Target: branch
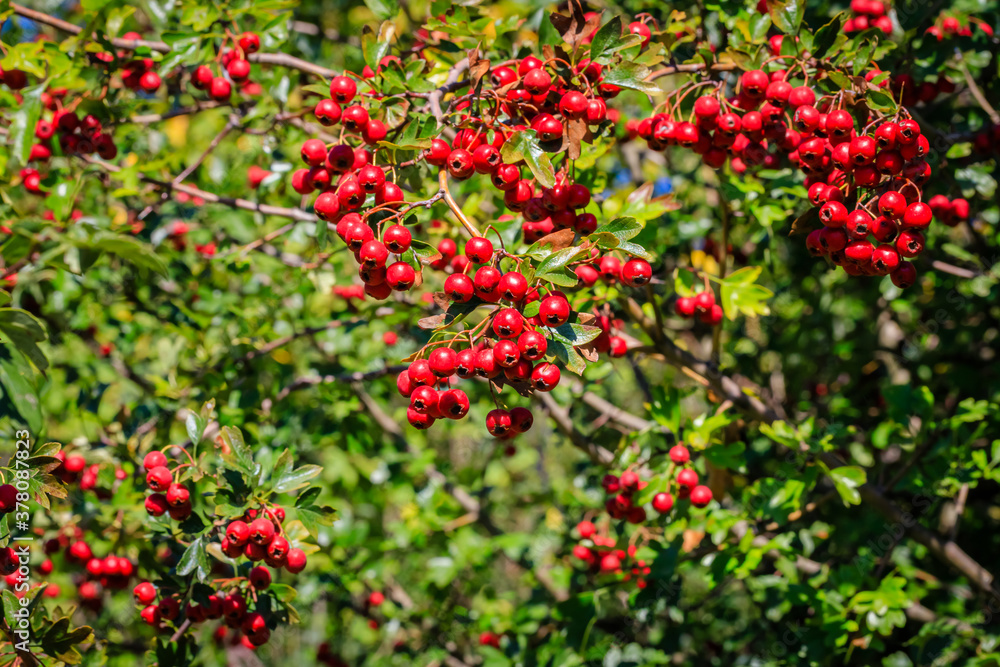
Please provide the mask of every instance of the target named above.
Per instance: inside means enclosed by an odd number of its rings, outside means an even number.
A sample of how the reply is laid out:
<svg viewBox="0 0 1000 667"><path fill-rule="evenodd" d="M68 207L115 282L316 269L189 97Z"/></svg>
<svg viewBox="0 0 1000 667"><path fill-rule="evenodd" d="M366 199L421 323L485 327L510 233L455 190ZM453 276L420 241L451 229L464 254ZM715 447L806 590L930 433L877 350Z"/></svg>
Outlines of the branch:
<svg viewBox="0 0 1000 667"><path fill-rule="evenodd" d="M316 216L296 208L289 208L256 203L245 199L225 197L184 184L173 184L139 173L138 178L142 181L150 184L159 189L167 191L174 190L201 198L210 203L218 203L234 208L256 212L267 215L290 218L294 220L306 222L314 222L318 220ZM79 156L87 163L98 166L111 173L121 172L121 168L100 159L88 156Z"/></svg>
<svg viewBox="0 0 1000 667"><path fill-rule="evenodd" d="M544 406L559 428L571 441L573 445L585 452L593 462L605 466L613 462L615 458L614 453L592 442L582 433L574 425L567 409L559 405L548 393L540 392L535 392L534 397Z"/></svg>

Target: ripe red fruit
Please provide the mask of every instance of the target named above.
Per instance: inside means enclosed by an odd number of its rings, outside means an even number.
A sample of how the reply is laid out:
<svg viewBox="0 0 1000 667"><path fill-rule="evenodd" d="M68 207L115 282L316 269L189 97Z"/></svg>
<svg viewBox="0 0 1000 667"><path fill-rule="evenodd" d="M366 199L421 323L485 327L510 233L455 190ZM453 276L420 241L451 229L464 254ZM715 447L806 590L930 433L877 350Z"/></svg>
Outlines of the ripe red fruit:
<svg viewBox="0 0 1000 667"><path fill-rule="evenodd" d="M587 112L589 101L585 95L578 91L570 91L565 93L560 101L559 106L560 113L567 118L578 118L582 116Z"/></svg>
<svg viewBox="0 0 1000 667"><path fill-rule="evenodd" d="M689 318L694 316L696 310L695 297L679 297L675 303L675 311L680 317Z"/></svg>
<svg viewBox="0 0 1000 667"><path fill-rule="evenodd" d="M933 215L932 210L928 204L921 202L915 202L906 207L902 221L904 226L920 229L924 229L928 227L932 221Z"/></svg>
<svg viewBox="0 0 1000 667"><path fill-rule="evenodd" d="M712 492L708 487L700 485L695 487L691 490L690 499L693 505L697 507L705 507L712 501Z"/></svg>
<svg viewBox="0 0 1000 667"><path fill-rule="evenodd" d="M366 109L359 105L353 105L343 110L341 121L344 127L351 132L363 132L369 121L369 115Z"/></svg>
<svg viewBox="0 0 1000 667"><path fill-rule="evenodd" d="M218 101L228 100L231 94L231 85L229 81L222 77L214 77L211 82L209 90L209 93L212 98Z"/></svg>
<svg viewBox="0 0 1000 667"><path fill-rule="evenodd" d="M226 67L227 72L232 80L238 83L246 80L250 74L250 64L248 61L241 59L232 59Z"/></svg>
<svg viewBox="0 0 1000 667"><path fill-rule="evenodd" d="M694 302L695 310L699 312L709 312L714 304L715 305L714 293L709 290L705 290L695 295Z"/></svg>
<svg viewBox="0 0 1000 667"><path fill-rule="evenodd" d="M451 151L447 159L447 167L450 175L457 180L464 180L472 176L475 172L474 158L470 152L464 149L459 148Z"/></svg>
<svg viewBox="0 0 1000 667"><path fill-rule="evenodd" d="M354 97L357 91L357 87L354 81L348 77L342 75L333 78L330 87L330 93L332 98L341 105L349 103Z"/></svg>
<svg viewBox="0 0 1000 667"><path fill-rule="evenodd" d="M549 363L540 363L533 371L531 377L531 383L534 389L544 392L550 391L557 386L561 378L561 374L560 370L555 364Z"/></svg>
<svg viewBox="0 0 1000 667"><path fill-rule="evenodd" d="M164 495L158 493L154 493L147 497L144 504L147 513L152 516L161 516L167 512L170 507Z"/></svg>
<svg viewBox="0 0 1000 667"><path fill-rule="evenodd" d="M284 536L276 535L267 546L267 555L269 559L283 564L284 560L287 556L290 546L288 541Z"/></svg>
<svg viewBox="0 0 1000 667"><path fill-rule="evenodd" d="M491 266L483 266L478 269L475 275L474 282L474 288L477 296L487 301L494 302L498 299L499 295L498 290L500 281L502 277L499 270Z"/></svg>
<svg viewBox="0 0 1000 667"><path fill-rule="evenodd" d="M383 243L389 251L395 254L401 254L410 248L412 240L411 232L406 227L397 224L387 228L383 235Z"/></svg>
<svg viewBox="0 0 1000 667"><path fill-rule="evenodd" d="M698 474L692 469L687 468L680 470L677 476L677 483L683 487L694 487L698 482Z"/></svg>
<svg viewBox="0 0 1000 667"><path fill-rule="evenodd" d="M363 141L369 145L374 145L381 141L385 140L388 130L387 126L381 121L377 119L369 119L362 129L361 133Z"/></svg>
<svg viewBox="0 0 1000 667"><path fill-rule="evenodd" d="M173 480L172 472L164 466L158 466L153 468L147 473L146 482L150 489L154 491L164 491L169 487ZM69 469L68 464L66 469Z"/></svg>
<svg viewBox="0 0 1000 667"><path fill-rule="evenodd" d="M769 79L766 73L761 70L752 70L744 73L741 78L741 89L743 94L754 99L759 99L764 97L769 83Z"/></svg>
<svg viewBox="0 0 1000 667"><path fill-rule="evenodd" d="M520 335L523 329L524 318L518 311L513 308L502 308L494 315L492 325L493 330L496 335L502 338L514 338Z"/></svg>
<svg viewBox="0 0 1000 667"><path fill-rule="evenodd" d="M472 298L474 291L473 280L464 274L457 273L451 275L445 280L444 287L444 291L448 297L454 301L462 303L468 302Z"/></svg>
<svg viewBox="0 0 1000 667"><path fill-rule="evenodd" d="M851 140L849 152L851 162L857 167L864 166L870 164L874 161L876 155L877 147L875 140L867 136L858 136Z"/></svg>
<svg viewBox="0 0 1000 667"><path fill-rule="evenodd" d="M876 274L881 275L887 275L894 271L900 263L900 258L895 248L890 245L884 244L877 247L872 254L871 265Z"/></svg>
<svg viewBox="0 0 1000 667"><path fill-rule="evenodd" d="M468 240L465 245L465 254L473 263L480 264L487 264L492 258L494 249L492 243L489 239L482 237L473 237Z"/></svg>
<svg viewBox="0 0 1000 667"><path fill-rule="evenodd" d="M511 340L506 339L498 341L492 350L492 355L497 365L503 368L510 368L516 365L520 359L520 352L515 342Z"/></svg>
<svg viewBox="0 0 1000 667"><path fill-rule="evenodd" d="M476 148L472 153L474 169L477 173L484 174L492 174L501 166L502 162L499 151L493 146L488 144L484 144Z"/></svg>
<svg viewBox="0 0 1000 667"><path fill-rule="evenodd" d="M524 433L530 430L533 424L533 415L529 409L522 407L515 407L510 411L511 421L511 428L516 433Z"/></svg>
<svg viewBox="0 0 1000 667"><path fill-rule="evenodd" d="M899 265L890 275L893 284L902 289L909 287L915 283L917 276L916 271L912 263L906 262Z"/></svg>
<svg viewBox="0 0 1000 667"><path fill-rule="evenodd" d="M445 166L451 151L451 147L444 139L433 139L430 147L423 154L426 161L433 166Z"/></svg>
<svg viewBox="0 0 1000 667"><path fill-rule="evenodd" d="M527 91L533 95L541 95L547 93L551 87L552 83L552 77L543 68L539 67L529 71L522 77L522 85Z"/></svg>
<svg viewBox="0 0 1000 667"><path fill-rule="evenodd" d="M510 413L502 409L494 409L487 414L486 421L487 430L495 437L502 437L508 434L512 428L512 423Z"/></svg>
<svg viewBox="0 0 1000 667"><path fill-rule="evenodd" d="M362 265L368 268L384 267L388 258L389 254L388 250L382 242L373 239L364 243L358 253L359 259Z"/></svg>
<svg viewBox="0 0 1000 667"><path fill-rule="evenodd" d="M155 71L147 71L140 77L139 84L142 89L147 92L154 92L159 88L162 82L160 77Z"/></svg>
<svg viewBox="0 0 1000 667"><path fill-rule="evenodd" d="M624 356L627 352L627 343L621 336L610 336L610 355L614 358L619 358Z"/></svg>
<svg viewBox="0 0 1000 667"><path fill-rule="evenodd" d="M620 558L616 554L608 553L601 558L600 567L603 572L615 572L619 570L621 566Z"/></svg>
<svg viewBox="0 0 1000 667"><path fill-rule="evenodd" d="M243 520L234 520L227 525L226 532L226 537L233 545L240 546L246 544L250 537L250 528Z"/></svg>
<svg viewBox="0 0 1000 667"><path fill-rule="evenodd" d="M547 347L547 340L540 332L534 331L525 331L519 337L517 343L521 357L531 361L535 361L544 357Z"/></svg>
<svg viewBox="0 0 1000 667"><path fill-rule="evenodd" d="M159 609L157 605L149 605L140 612L140 616L145 623L152 626L158 625L161 619Z"/></svg>
<svg viewBox="0 0 1000 667"><path fill-rule="evenodd" d="M536 116L531 123L531 128L536 131L539 141L545 142L550 141L555 141L561 139L563 132L563 124L553 116L549 114L544 113Z"/></svg>
<svg viewBox="0 0 1000 667"><path fill-rule="evenodd" d="M903 195L895 191L890 191L883 194L878 201L879 212L886 217L892 219L898 219L902 217L907 209L906 199ZM931 211L928 206L928 213Z"/></svg>
<svg viewBox="0 0 1000 667"><path fill-rule="evenodd" d="M392 290L399 291L407 291L412 288L416 280L416 273L412 267L405 262L399 261L389 266L386 270L386 283Z"/></svg>
<svg viewBox="0 0 1000 667"><path fill-rule="evenodd" d="M663 514L667 513L672 509L674 501L672 495L665 492L660 492L655 495L652 502L652 506L658 513Z"/></svg>
<svg viewBox="0 0 1000 667"><path fill-rule="evenodd" d="M541 301L539 309L539 316L545 326L556 327L563 325L568 321L570 314L570 307L568 302L565 297L557 295L551 295L546 297Z"/></svg>
<svg viewBox="0 0 1000 667"><path fill-rule="evenodd" d="M895 246L898 253L905 258L912 258L917 256L924 250L925 242L923 235L918 231L906 229L902 231L896 240Z"/></svg>
<svg viewBox="0 0 1000 667"><path fill-rule="evenodd" d="M622 268L620 276L623 282L632 287L640 287L648 284L651 279L652 273L652 269L649 263L643 259L633 258L626 262Z"/></svg>
<svg viewBox="0 0 1000 667"><path fill-rule="evenodd" d="M147 471L157 467L165 467L168 461L164 453L160 451L151 451L143 458L143 466Z"/></svg>
<svg viewBox="0 0 1000 667"><path fill-rule="evenodd" d="M270 519L264 518L258 518L249 523L249 537L250 541L259 546L265 546L273 540L275 535L275 528L273 523Z"/></svg>
<svg viewBox="0 0 1000 667"><path fill-rule="evenodd" d="M845 206L841 202L835 201L829 201L821 207L819 214L820 221L827 226L832 227L841 227L845 225L848 219L848 212Z"/></svg>
<svg viewBox="0 0 1000 667"><path fill-rule="evenodd" d="M171 507L178 508L190 503L190 491L183 485L175 483L169 485L165 498Z"/></svg>
<svg viewBox="0 0 1000 667"><path fill-rule="evenodd" d="M438 408L444 417L452 419L461 419L468 413L470 406L470 402L465 392L459 389L451 389L441 393L439 397Z"/></svg>
<svg viewBox="0 0 1000 667"><path fill-rule="evenodd" d="M136 604L144 606L151 604L156 598L157 592L155 587L149 582L142 582L133 589L133 596Z"/></svg>
<svg viewBox="0 0 1000 667"><path fill-rule="evenodd" d="M846 257L851 261L860 265L867 265L870 261L875 247L868 240L858 240L847 245L844 251Z"/></svg>
<svg viewBox="0 0 1000 667"><path fill-rule="evenodd" d="M257 34L250 32L244 32L240 37L238 42L241 49L247 54L253 54L260 50L260 39Z"/></svg>
<svg viewBox="0 0 1000 667"><path fill-rule="evenodd" d="M475 372L477 376L491 379L497 376L501 370L497 363L492 349L484 349L477 353L475 364Z"/></svg>
<svg viewBox="0 0 1000 667"><path fill-rule="evenodd" d="M682 445L678 444L673 446L669 451L669 456L672 462L678 465L686 464L690 459L690 453L688 449Z"/></svg>
<svg viewBox="0 0 1000 667"><path fill-rule="evenodd" d="M518 187L520 180L520 170L516 165L508 164L500 164L491 176L491 183L498 189L505 192Z"/></svg>
<svg viewBox="0 0 1000 667"><path fill-rule="evenodd" d="M449 377L455 373L457 362L457 354L455 350L447 347L439 347L430 353L428 360L429 365L432 372L436 377L441 378Z"/></svg>
<svg viewBox="0 0 1000 667"><path fill-rule="evenodd" d="M422 385L413 390L410 399L410 408L420 414L432 414L438 406L439 400L439 393L429 385Z"/></svg>
<svg viewBox="0 0 1000 667"><path fill-rule="evenodd" d="M528 290L528 284L524 275L516 271L512 271L505 274L501 277L497 288L502 299L512 302L518 302L524 299Z"/></svg>
<svg viewBox="0 0 1000 667"><path fill-rule="evenodd" d="M305 567L307 563L307 558L304 552L298 548L290 549L286 558L285 568L293 574L301 572Z"/></svg>

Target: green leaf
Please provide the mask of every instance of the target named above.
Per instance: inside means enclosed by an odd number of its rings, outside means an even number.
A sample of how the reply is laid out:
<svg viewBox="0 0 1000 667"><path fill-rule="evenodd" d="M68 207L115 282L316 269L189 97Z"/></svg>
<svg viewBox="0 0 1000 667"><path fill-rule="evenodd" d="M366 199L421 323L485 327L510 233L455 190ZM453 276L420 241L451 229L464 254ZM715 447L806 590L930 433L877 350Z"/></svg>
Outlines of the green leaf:
<svg viewBox="0 0 1000 667"><path fill-rule="evenodd" d="M48 361L37 344L47 339L47 335L40 320L26 310L11 308L0 308L0 342L7 344L12 343L14 347L28 358L37 367L44 372L48 366Z"/></svg>
<svg viewBox="0 0 1000 667"><path fill-rule="evenodd" d="M328 526L332 525L336 518L336 512L332 508L325 506L309 505L296 508L296 513L298 518L302 524L313 537L318 537L321 526Z"/></svg>
<svg viewBox="0 0 1000 667"><path fill-rule="evenodd" d="M41 96L47 86L43 84L26 88L21 91L23 99L20 106L13 116L9 131L9 139L12 143L11 155L15 158L17 164L23 165L27 163L30 152L35 139L35 128L41 114Z"/></svg>
<svg viewBox="0 0 1000 667"><path fill-rule="evenodd" d="M628 48L641 44L642 38L638 35L630 33L623 34L623 25L620 17L616 16L599 29L595 35L591 44L590 59L594 62L604 65L609 64L613 54Z"/></svg>
<svg viewBox="0 0 1000 667"><path fill-rule="evenodd" d="M35 376L36 372L23 355L15 351L11 355L10 359L0 360L0 383L3 387L7 396L33 432L41 431L42 421L41 403L36 386Z"/></svg>
<svg viewBox="0 0 1000 667"><path fill-rule="evenodd" d="M866 96L869 106L885 113L895 113L897 109L897 105L890 95L879 90L870 89L866 92Z"/></svg>
<svg viewBox="0 0 1000 667"><path fill-rule="evenodd" d="M734 319L740 312L751 317L759 315L768 315L770 311L766 301L774 296L773 291L754 283L761 272L761 267L744 267L726 277L722 282L720 293L721 304L727 318Z"/></svg>
<svg viewBox="0 0 1000 667"><path fill-rule="evenodd" d="M793 34L797 33L803 19L805 2L804 0L767 0L766 4L772 21L777 28L786 34Z"/></svg>
<svg viewBox="0 0 1000 667"><path fill-rule="evenodd" d="M869 67L872 56L878 43L877 37L873 34L869 36L867 32L862 34L868 37L860 40L860 44L853 59L853 63L852 72L854 76L859 76Z"/></svg>
<svg viewBox="0 0 1000 667"><path fill-rule="evenodd" d="M211 568L206 547L206 536L200 536L191 543L182 555L177 566L177 574L181 576L186 576L192 573L195 573L199 581L205 581L210 574Z"/></svg>
<svg viewBox="0 0 1000 667"><path fill-rule="evenodd" d="M857 489L866 482L866 476L864 470L857 466L841 466L828 471L828 474L835 487L845 504L856 505L860 504L861 500L860 493Z"/></svg>
<svg viewBox="0 0 1000 667"><path fill-rule="evenodd" d="M851 79L840 71L838 70L832 70L827 73L829 79L833 81L841 90L850 90L853 86Z"/></svg>
<svg viewBox="0 0 1000 667"><path fill-rule="evenodd" d="M598 337L603 331L600 327L567 323L551 330L558 339L575 347L587 344Z"/></svg>
<svg viewBox="0 0 1000 667"><path fill-rule="evenodd" d="M394 24L388 21L383 21L379 28L377 36L369 26L364 27L362 37L362 47L365 63L374 71L376 71L380 62L388 53L391 47L391 42L395 32L395 28Z"/></svg>
<svg viewBox="0 0 1000 667"><path fill-rule="evenodd" d="M607 249L617 248L621 242L627 241L639 234L644 227L634 217L619 217L597 228L587 239L599 247Z"/></svg>
<svg viewBox="0 0 1000 667"><path fill-rule="evenodd" d="M243 473L251 484L256 480L260 472L260 465L255 462L251 451L244 441L242 433L238 428L226 426L221 429L220 438L230 451L226 454L222 454L223 461L229 468L237 472Z"/></svg>
<svg viewBox="0 0 1000 667"><path fill-rule="evenodd" d="M307 485L309 479L316 477L322 472L322 467L315 465L304 465L294 469L289 468L280 472L276 469L275 474L272 475L273 489L274 493L286 493ZM282 456L288 455L290 462L291 456L287 449L282 454Z"/></svg>
<svg viewBox="0 0 1000 667"><path fill-rule="evenodd" d="M620 87L639 91L645 93L663 93L662 89L653 82L646 80L652 71L648 68L635 62L623 62L615 66L606 69L602 83L615 85Z"/></svg>
<svg viewBox="0 0 1000 667"><path fill-rule="evenodd" d="M544 278L545 274L553 272L564 267L584 251L578 246L574 246L557 251L551 254L541 261L536 268L535 272L536 278Z"/></svg>
<svg viewBox="0 0 1000 667"><path fill-rule="evenodd" d="M819 59L826 54L836 41L842 30L844 22L844 13L840 12L831 21L819 29L816 33L811 51L814 58Z"/></svg>
<svg viewBox="0 0 1000 667"><path fill-rule="evenodd" d="M562 361L565 368L581 376L586 369L586 361L578 351L572 346L554 337L547 336L548 342L547 352L554 355Z"/></svg>
<svg viewBox="0 0 1000 667"><path fill-rule="evenodd" d="M674 433L679 433L681 424L680 391L675 387L670 387L669 390L660 385L651 388L652 396L651 415L657 423L668 428Z"/></svg>
<svg viewBox="0 0 1000 667"><path fill-rule="evenodd" d="M163 276L167 276L167 269L165 264L150 245L141 242L135 239L121 235L106 233L100 233L93 238L92 247L118 256L132 264L143 269L149 269Z"/></svg>
<svg viewBox="0 0 1000 667"><path fill-rule="evenodd" d="M380 20L386 20L392 18L398 14L399 10L398 0L364 0L365 4L375 15Z"/></svg>
<svg viewBox="0 0 1000 667"><path fill-rule="evenodd" d="M772 23L770 16L767 14L756 14L750 18L750 33L751 41L756 42L760 42L765 39Z"/></svg>
<svg viewBox="0 0 1000 667"><path fill-rule="evenodd" d="M555 185L555 173L548 154L540 147L535 130L514 133L512 138L506 141L501 150L501 155L505 163L514 164L523 160L539 184L550 189Z"/></svg>

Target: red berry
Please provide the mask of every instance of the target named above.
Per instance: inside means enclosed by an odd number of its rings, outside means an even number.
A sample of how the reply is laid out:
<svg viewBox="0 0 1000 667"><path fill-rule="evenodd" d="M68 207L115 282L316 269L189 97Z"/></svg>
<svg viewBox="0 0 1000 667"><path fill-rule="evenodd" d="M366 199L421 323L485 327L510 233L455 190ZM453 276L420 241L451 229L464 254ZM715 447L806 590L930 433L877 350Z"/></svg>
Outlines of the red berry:
<svg viewBox="0 0 1000 667"><path fill-rule="evenodd" d="M557 386L561 378L561 373L559 369L555 364L549 363L542 363L537 366L532 373L531 378L532 385L536 390L544 392L550 391Z"/></svg>
<svg viewBox="0 0 1000 667"><path fill-rule="evenodd" d="M142 582L133 589L133 596L136 604L144 606L150 605L156 598L157 592L155 587L149 582Z"/></svg>
<svg viewBox="0 0 1000 667"><path fill-rule="evenodd" d="M154 491L164 491L169 487L173 480L172 473L164 466L158 466L153 468L147 473L146 480L147 485Z"/></svg>
<svg viewBox="0 0 1000 667"><path fill-rule="evenodd" d="M147 471L157 467L165 467L168 461L166 456L160 451L151 451L143 458L143 466Z"/></svg>
<svg viewBox="0 0 1000 667"><path fill-rule="evenodd" d="M691 503L697 507L705 507L712 501L712 492L708 487L699 485L694 487L691 491L690 497Z"/></svg>
<svg viewBox="0 0 1000 667"><path fill-rule="evenodd" d="M275 529L273 522L269 519L265 518L258 518L249 523L249 538L252 543L261 546L266 546L274 539Z"/></svg>
<svg viewBox="0 0 1000 667"><path fill-rule="evenodd" d="M486 420L487 430L495 437L503 437L512 429L512 423L509 411L501 409L494 409L488 413Z"/></svg>
<svg viewBox="0 0 1000 667"><path fill-rule="evenodd" d="M674 502L673 497L668 493L663 492L655 494L652 503L654 510L661 514L665 514L671 510Z"/></svg>
<svg viewBox="0 0 1000 667"><path fill-rule="evenodd" d="M348 77L343 75L332 78L330 89L331 97L341 105L349 103L354 97L357 91L357 87L354 81Z"/></svg>
<svg viewBox="0 0 1000 667"><path fill-rule="evenodd" d="M539 316L545 326L556 327L563 325L568 321L570 314L570 307L568 302L564 297L556 295L550 295L543 299L540 304L539 311Z"/></svg>

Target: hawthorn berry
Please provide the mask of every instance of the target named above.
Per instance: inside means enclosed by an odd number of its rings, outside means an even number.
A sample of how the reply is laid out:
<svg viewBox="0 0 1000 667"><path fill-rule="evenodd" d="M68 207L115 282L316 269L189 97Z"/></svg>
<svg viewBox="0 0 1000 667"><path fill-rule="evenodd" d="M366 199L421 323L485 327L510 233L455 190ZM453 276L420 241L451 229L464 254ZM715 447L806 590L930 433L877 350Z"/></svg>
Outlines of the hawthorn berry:
<svg viewBox="0 0 1000 667"><path fill-rule="evenodd" d="M695 487L691 490L690 499L693 505L697 507L705 507L712 501L712 491L706 486L700 485Z"/></svg>
<svg viewBox="0 0 1000 667"><path fill-rule="evenodd" d="M570 314L570 307L568 302L565 297L556 295L551 295L544 298L541 302L539 308L539 316L545 326L554 327L558 327L564 324L568 321Z"/></svg>
<svg viewBox="0 0 1000 667"><path fill-rule="evenodd" d="M487 414L486 421L487 430L495 437L502 437L506 435L511 431L512 425L511 415L508 411L501 409L494 409Z"/></svg>
<svg viewBox="0 0 1000 667"><path fill-rule="evenodd" d="M470 402L466 393L459 389L451 389L441 393L439 397L438 408L445 417L452 419L461 419L468 413L470 406Z"/></svg>
<svg viewBox="0 0 1000 667"><path fill-rule="evenodd" d="M622 266L620 277L623 282L632 287L640 287L648 284L652 276L652 269L649 263L643 259L633 258L628 261Z"/></svg>
<svg viewBox="0 0 1000 667"><path fill-rule="evenodd" d="M156 598L157 594L156 588L149 582L142 582L133 589L133 596L136 604L144 606L150 605Z"/></svg>
<svg viewBox="0 0 1000 667"><path fill-rule="evenodd" d="M517 345L514 341L508 339L504 339L497 342L492 351L492 355L497 365L503 368L509 368L514 366L520 359L520 352Z"/></svg>
<svg viewBox="0 0 1000 667"><path fill-rule="evenodd" d="M555 364L549 363L542 363L533 369L531 376L531 381L533 388L539 391L546 392L550 391L557 386L561 378L561 371Z"/></svg>
<svg viewBox="0 0 1000 667"><path fill-rule="evenodd" d="M156 466L148 471L146 478L147 486L154 491L164 491L169 487L173 480L173 476L169 469L164 466ZM69 464L70 462L68 458L66 468L70 469Z"/></svg>
<svg viewBox="0 0 1000 667"><path fill-rule="evenodd" d="M248 525L249 533L249 540L254 544L261 546L265 546L271 542L275 534L275 527L271 520L264 518L256 518Z"/></svg>
<svg viewBox="0 0 1000 667"><path fill-rule="evenodd" d="M432 414L437 407L439 400L439 395L437 391L430 386L423 385L414 389L410 398L410 408L416 412L422 414Z"/></svg>
<svg viewBox="0 0 1000 667"><path fill-rule="evenodd" d="M677 482L680 486L692 488L698 484L699 477L694 469L687 468L680 470L677 476Z"/></svg>
<svg viewBox="0 0 1000 667"><path fill-rule="evenodd" d="M671 494L664 492L660 492L653 497L652 504L653 508L660 514L664 514L668 512L672 509L674 502L673 497Z"/></svg>
<svg viewBox="0 0 1000 667"><path fill-rule="evenodd" d="M357 86L353 80L346 76L341 75L333 78L330 85L330 93L332 98L338 103L342 105L349 103L354 97L357 91Z"/></svg>
<svg viewBox="0 0 1000 667"><path fill-rule="evenodd" d="M154 450L148 453L143 460L143 466L147 471L157 467L165 467L168 462L167 458L163 452Z"/></svg>
<svg viewBox="0 0 1000 667"><path fill-rule="evenodd" d="M406 262L398 261L387 267L386 272L386 283L393 291L407 291L412 288L416 280L417 275L413 268Z"/></svg>

